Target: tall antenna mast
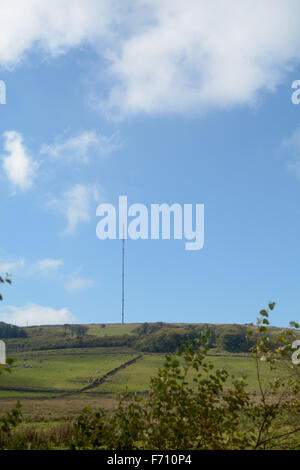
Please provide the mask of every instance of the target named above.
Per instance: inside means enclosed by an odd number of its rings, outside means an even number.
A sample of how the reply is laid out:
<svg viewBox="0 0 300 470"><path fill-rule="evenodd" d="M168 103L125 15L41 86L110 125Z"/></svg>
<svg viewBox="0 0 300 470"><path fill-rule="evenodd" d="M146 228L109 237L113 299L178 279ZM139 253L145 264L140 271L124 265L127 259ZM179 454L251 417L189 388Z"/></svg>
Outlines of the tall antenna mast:
<svg viewBox="0 0 300 470"><path fill-rule="evenodd" d="M123 227L123 231L122 248L122 324L126 323L125 322L124 319L124 274L125 256L125 242L124 229L124 225Z"/></svg>

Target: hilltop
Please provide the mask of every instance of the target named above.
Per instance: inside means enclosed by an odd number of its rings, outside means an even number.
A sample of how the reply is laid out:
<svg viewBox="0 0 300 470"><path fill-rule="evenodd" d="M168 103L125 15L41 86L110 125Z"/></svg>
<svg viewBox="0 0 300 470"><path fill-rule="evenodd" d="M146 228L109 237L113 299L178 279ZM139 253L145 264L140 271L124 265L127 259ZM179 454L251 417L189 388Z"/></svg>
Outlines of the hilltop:
<svg viewBox="0 0 300 470"><path fill-rule="evenodd" d="M10 331L15 328L15 335L4 336L7 346L7 352L11 354L21 352L64 349L81 348L123 348L137 352L162 353L175 352L177 348L191 340L197 339L208 328L210 332L209 347L219 351L226 351L230 353L247 353L253 342L246 338L249 326L237 324L191 324L155 322L157 323L123 324L92 324L78 325L68 324L61 326L39 326L19 328L6 325L6 330L3 326L2 331ZM269 327L271 332L276 331L277 327ZM1 337L1 324L0 326L0 339Z"/></svg>

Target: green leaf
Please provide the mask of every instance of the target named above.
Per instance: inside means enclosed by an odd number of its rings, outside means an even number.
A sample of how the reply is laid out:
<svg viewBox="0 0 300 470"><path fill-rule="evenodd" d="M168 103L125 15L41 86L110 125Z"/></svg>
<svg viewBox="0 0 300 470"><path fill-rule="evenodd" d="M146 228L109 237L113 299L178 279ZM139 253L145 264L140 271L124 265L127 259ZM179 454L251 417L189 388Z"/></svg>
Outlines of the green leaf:
<svg viewBox="0 0 300 470"><path fill-rule="evenodd" d="M268 312L264 309L260 311L260 315L264 317L268 317L269 316Z"/></svg>

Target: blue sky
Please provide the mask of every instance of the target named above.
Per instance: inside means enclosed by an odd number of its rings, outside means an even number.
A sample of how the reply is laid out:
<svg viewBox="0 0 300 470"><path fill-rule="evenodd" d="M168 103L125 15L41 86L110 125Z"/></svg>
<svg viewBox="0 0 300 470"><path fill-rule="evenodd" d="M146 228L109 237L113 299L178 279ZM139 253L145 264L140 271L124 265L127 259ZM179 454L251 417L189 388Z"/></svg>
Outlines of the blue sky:
<svg viewBox="0 0 300 470"><path fill-rule="evenodd" d="M146 0L142 2L83 0L45 2L30 0L24 6L13 0L0 3L0 79L6 82L6 105L0 105L0 175L1 219L0 271L11 273L13 284L5 288L0 320L21 324L121 322L121 240L99 240L96 236L96 208L101 201L117 205L119 195L127 195L129 203L205 204L205 245L201 251L184 250L184 240L127 240L126 245L126 321L245 323L255 321L258 311L270 301L278 303L271 320L278 325L287 325L290 320L299 320L300 286L300 106L292 104L292 82L300 78L300 36L297 23L300 7L294 0L272 2L273 21L269 21L271 1L245 1L242 6L231 0L219 0L217 9L203 1L179 2Z"/></svg>

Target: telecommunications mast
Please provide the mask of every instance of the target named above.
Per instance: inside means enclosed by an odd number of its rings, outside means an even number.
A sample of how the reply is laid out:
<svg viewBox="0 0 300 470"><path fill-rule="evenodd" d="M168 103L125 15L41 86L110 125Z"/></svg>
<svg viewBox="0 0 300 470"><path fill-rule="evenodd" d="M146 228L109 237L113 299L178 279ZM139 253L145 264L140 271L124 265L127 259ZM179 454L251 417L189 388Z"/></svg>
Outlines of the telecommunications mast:
<svg viewBox="0 0 300 470"><path fill-rule="evenodd" d="M124 274L125 256L125 239L124 232L124 228L123 226L123 230L122 249L122 324L126 323L125 322L124 313Z"/></svg>

